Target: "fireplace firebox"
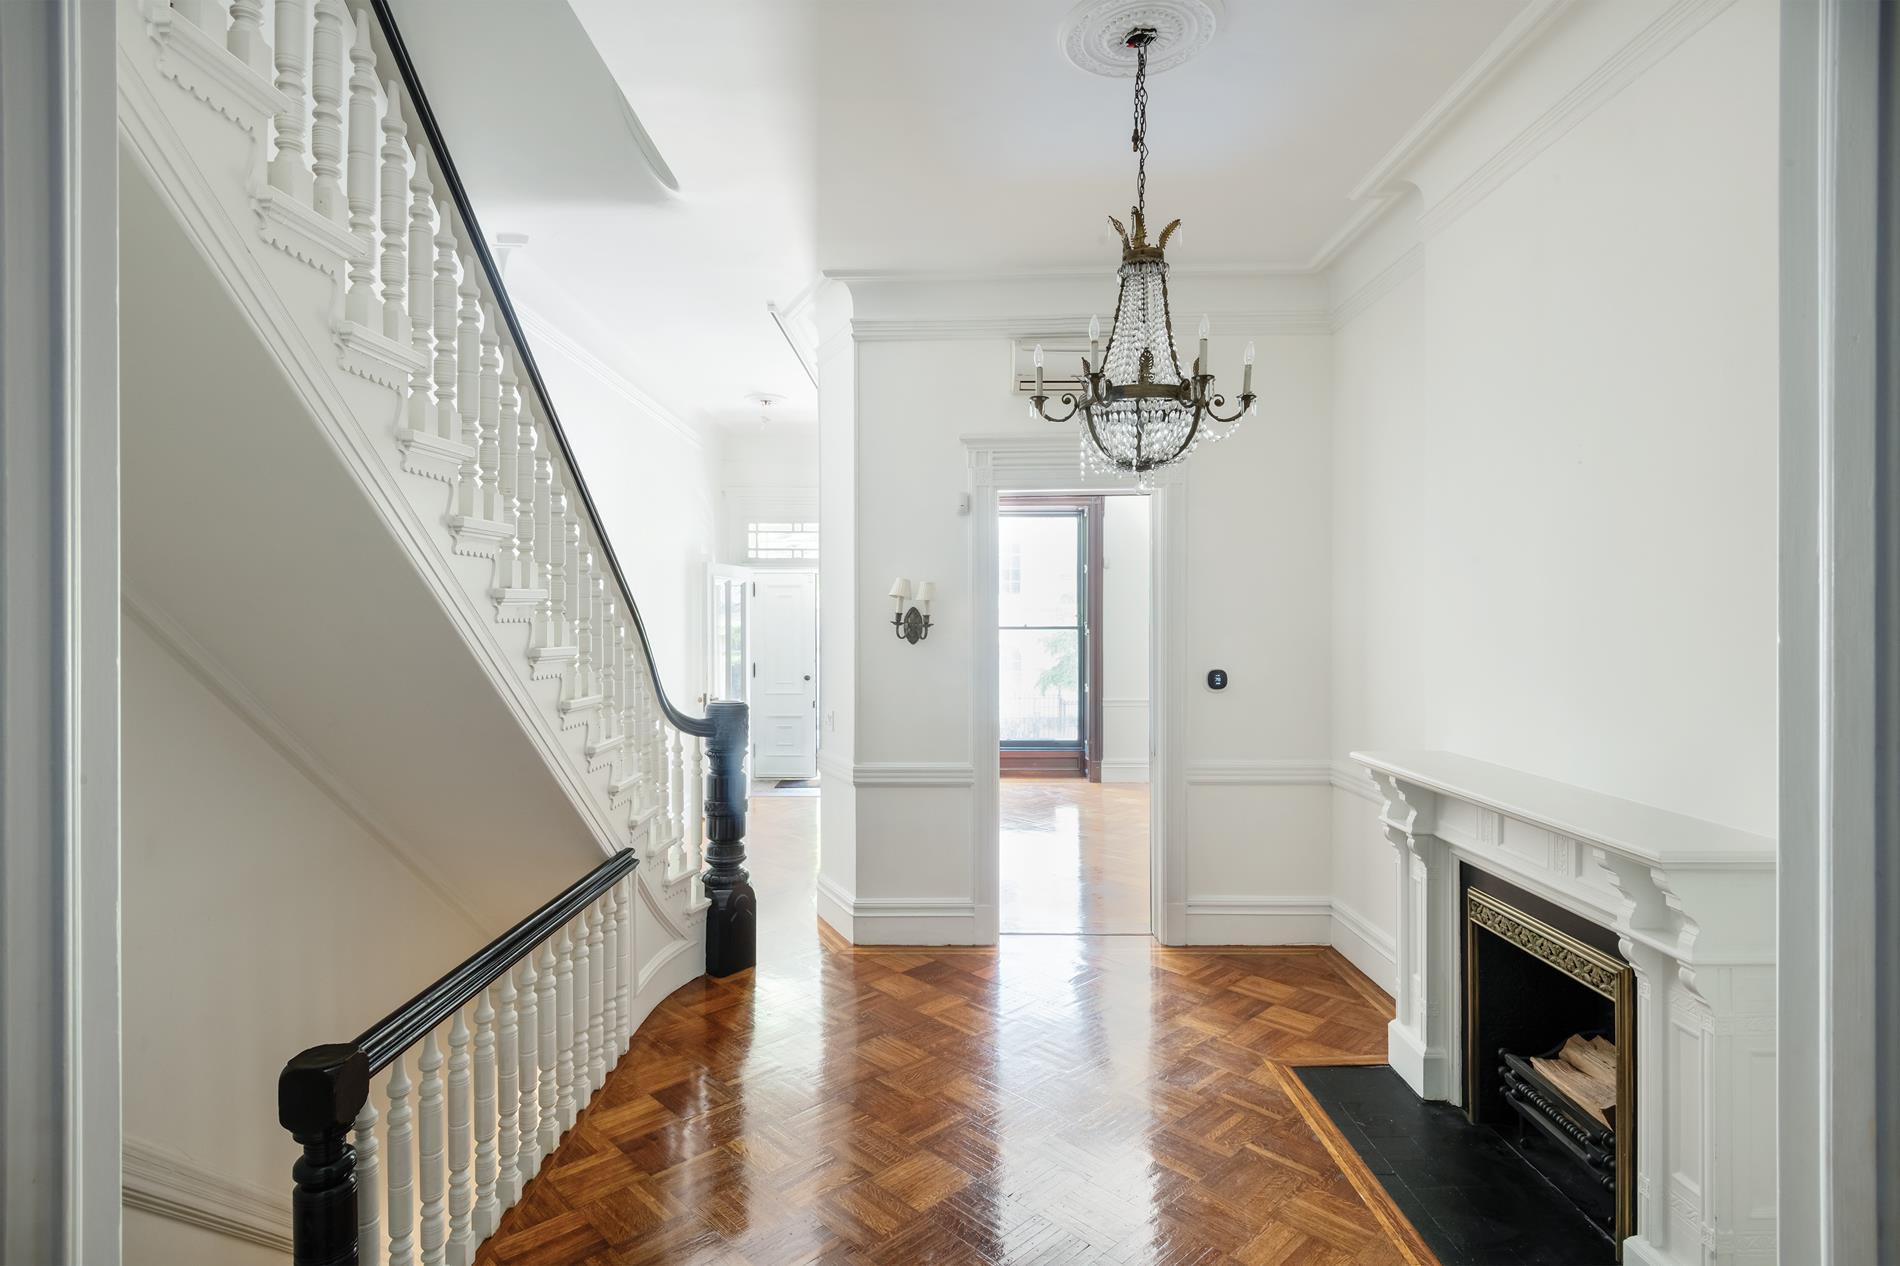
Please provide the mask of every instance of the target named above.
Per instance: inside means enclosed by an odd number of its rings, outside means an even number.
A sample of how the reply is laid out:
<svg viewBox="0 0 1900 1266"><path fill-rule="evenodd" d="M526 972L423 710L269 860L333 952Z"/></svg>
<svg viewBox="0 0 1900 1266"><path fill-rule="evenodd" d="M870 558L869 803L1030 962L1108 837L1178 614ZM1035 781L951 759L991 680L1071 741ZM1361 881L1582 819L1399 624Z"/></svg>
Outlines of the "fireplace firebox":
<svg viewBox="0 0 1900 1266"><path fill-rule="evenodd" d="M1524 1157L1583 1212L1618 1249L1635 1230L1636 1040L1634 1017L1635 973L1619 953L1616 934L1482 870L1462 865L1465 1111L1473 1122L1506 1131Z"/></svg>

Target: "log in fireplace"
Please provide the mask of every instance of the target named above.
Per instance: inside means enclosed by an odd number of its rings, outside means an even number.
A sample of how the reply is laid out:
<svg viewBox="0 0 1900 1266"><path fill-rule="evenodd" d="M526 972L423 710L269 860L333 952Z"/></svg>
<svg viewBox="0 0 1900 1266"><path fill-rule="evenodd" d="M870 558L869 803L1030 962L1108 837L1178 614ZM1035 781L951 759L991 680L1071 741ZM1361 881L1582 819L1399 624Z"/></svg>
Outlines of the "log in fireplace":
<svg viewBox="0 0 1900 1266"><path fill-rule="evenodd" d="M1472 1121L1514 1134L1520 1152L1586 1214L1618 1248L1635 1230L1636 1075L1633 970L1619 953L1616 934L1479 869L1461 866L1461 903L1464 914L1465 1106Z"/></svg>

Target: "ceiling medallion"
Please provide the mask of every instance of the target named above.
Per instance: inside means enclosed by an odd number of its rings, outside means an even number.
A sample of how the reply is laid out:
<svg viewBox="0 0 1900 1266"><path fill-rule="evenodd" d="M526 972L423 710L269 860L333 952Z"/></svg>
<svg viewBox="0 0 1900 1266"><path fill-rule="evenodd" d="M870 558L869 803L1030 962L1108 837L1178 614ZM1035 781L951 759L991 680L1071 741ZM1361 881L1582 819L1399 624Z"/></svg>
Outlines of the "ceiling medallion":
<svg viewBox="0 0 1900 1266"><path fill-rule="evenodd" d="M1136 199L1128 225L1109 217L1122 242L1118 300L1106 349L1102 347L1099 321L1092 318L1079 392L1065 392L1058 400L1068 411L1052 417L1043 387L1043 349L1034 347L1036 390L1031 400L1037 417L1060 424L1080 415L1083 472L1132 474L1144 486L1154 470L1186 458L1202 441L1226 439L1255 405L1251 385L1255 349L1249 342L1244 356L1243 383L1237 406L1227 411L1227 398L1215 392L1208 356L1209 323L1204 316L1200 324L1198 354L1189 373L1184 373L1174 344L1164 249L1181 221L1170 221L1150 244L1145 210L1148 53L1157 36L1151 27L1135 27L1122 36L1135 61L1133 148L1138 156Z"/></svg>
<svg viewBox="0 0 1900 1266"><path fill-rule="evenodd" d="M1131 30L1146 29L1154 31L1148 69L1158 74L1188 61L1203 49L1212 38L1223 10L1217 0L1083 0L1066 18L1059 33L1063 54L1079 69L1106 77L1132 78L1138 70L1135 50L1126 43Z"/></svg>

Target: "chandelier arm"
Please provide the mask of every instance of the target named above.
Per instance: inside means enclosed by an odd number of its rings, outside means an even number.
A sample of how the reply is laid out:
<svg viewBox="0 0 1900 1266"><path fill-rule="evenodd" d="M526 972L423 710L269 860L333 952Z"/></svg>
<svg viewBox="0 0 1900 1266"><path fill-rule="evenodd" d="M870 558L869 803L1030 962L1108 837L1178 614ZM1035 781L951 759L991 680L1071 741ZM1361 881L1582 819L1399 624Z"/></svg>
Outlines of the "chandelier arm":
<svg viewBox="0 0 1900 1266"><path fill-rule="evenodd" d="M1214 395L1209 401L1205 411L1208 418L1223 425L1238 421L1245 416L1256 398L1251 392L1240 396L1239 406L1232 414L1224 416L1214 411L1216 406L1226 405L1226 398L1222 395Z"/></svg>
<svg viewBox="0 0 1900 1266"><path fill-rule="evenodd" d="M1068 412L1060 416L1052 416L1047 413L1045 407L1049 397L1041 395L1032 397L1032 402L1040 418L1053 423L1061 423L1072 419L1080 409L1080 405L1073 393L1065 393L1058 398L1059 402L1069 406Z"/></svg>

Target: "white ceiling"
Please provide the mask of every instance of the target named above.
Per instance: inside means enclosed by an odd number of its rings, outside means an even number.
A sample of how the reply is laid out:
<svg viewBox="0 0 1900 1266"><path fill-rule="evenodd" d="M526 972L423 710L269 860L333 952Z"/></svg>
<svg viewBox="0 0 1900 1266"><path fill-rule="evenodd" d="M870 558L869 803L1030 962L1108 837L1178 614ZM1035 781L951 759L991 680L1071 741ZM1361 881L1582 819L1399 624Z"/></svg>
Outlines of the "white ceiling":
<svg viewBox="0 0 1900 1266"><path fill-rule="evenodd" d="M767 303L790 304L824 271L968 272L1113 269L1115 240L1105 216L1126 214L1135 181L1129 139L1132 82L1082 73L1062 56L1057 35L1072 0L729 0L697 4L644 0L397 0L396 8L488 233L525 232L531 241L507 266L518 303L560 328L691 424L758 427L750 391L787 396L775 417L809 420L816 404L809 380L768 316ZM1214 41L1190 63L1151 78L1149 200L1155 220L1184 219L1170 258L1183 269L1304 269L1354 215L1353 187L1525 9L1529 0L1228 0ZM676 194L656 182L618 107L617 87L679 180Z"/></svg>

